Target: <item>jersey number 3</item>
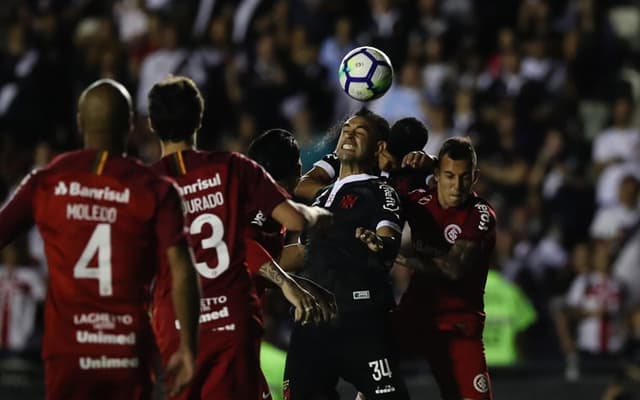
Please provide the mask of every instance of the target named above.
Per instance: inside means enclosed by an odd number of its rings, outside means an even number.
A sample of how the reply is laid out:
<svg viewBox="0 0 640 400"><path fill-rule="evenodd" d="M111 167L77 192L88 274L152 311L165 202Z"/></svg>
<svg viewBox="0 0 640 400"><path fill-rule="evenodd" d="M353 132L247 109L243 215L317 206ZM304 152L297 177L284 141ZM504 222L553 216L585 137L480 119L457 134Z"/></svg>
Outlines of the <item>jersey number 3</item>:
<svg viewBox="0 0 640 400"><path fill-rule="evenodd" d="M219 276L229 268L230 261L228 248L225 242L222 240L224 235L224 226L222 220L215 214L206 213L201 215L194 219L190 226L190 235L196 235L201 233L204 225L210 225L212 232L210 236L201 240L201 245L202 249L208 249L215 248L218 260L218 265L212 268L205 262L197 262L195 266L198 272L205 278L213 279Z"/></svg>
<svg viewBox="0 0 640 400"><path fill-rule="evenodd" d="M99 284L99 292L100 296L109 296L113 295L112 278L111 253L111 226L108 224L98 224L92 234L84 250L75 265L73 271L74 278L97 279ZM97 267L88 265L93 258L97 251L98 255L97 260Z"/></svg>

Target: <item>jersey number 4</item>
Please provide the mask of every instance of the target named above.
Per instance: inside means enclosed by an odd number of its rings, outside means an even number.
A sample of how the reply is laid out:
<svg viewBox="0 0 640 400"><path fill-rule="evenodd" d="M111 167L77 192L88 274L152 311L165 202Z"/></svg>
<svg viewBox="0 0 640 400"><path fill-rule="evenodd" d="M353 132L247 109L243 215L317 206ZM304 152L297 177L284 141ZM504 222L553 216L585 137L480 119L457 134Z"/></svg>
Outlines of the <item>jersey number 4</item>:
<svg viewBox="0 0 640 400"><path fill-rule="evenodd" d="M74 278L97 279L99 284L99 292L100 296L109 296L113 295L112 278L111 253L111 226L108 224L98 224L92 234L84 250L75 265L73 271ZM89 266L90 261L93 259L97 251L97 266Z"/></svg>
<svg viewBox="0 0 640 400"><path fill-rule="evenodd" d="M217 266L211 267L205 262L197 262L195 266L198 272L205 278L213 279L219 276L229 268L230 260L228 248L226 244L223 240L224 234L224 226L222 220L215 214L206 213L199 216L193 220L190 226L190 234L195 235L200 234L205 225L210 225L212 232L210 236L201 240L201 245L202 249L209 249L214 248L216 251L218 262Z"/></svg>

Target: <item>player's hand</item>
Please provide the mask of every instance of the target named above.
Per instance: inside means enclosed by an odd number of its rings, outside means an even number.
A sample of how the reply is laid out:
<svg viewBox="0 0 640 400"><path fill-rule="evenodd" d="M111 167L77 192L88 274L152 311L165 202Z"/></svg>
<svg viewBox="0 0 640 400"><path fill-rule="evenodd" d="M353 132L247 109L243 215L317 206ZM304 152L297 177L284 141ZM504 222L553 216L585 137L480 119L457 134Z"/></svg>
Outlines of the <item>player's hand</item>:
<svg viewBox="0 0 640 400"><path fill-rule="evenodd" d="M307 279L294 277L298 283L314 297L317 304L317 311L316 316L319 317L314 320L316 324L329 322L337 317L337 306L334 294L323 287Z"/></svg>
<svg viewBox="0 0 640 400"><path fill-rule="evenodd" d="M193 353L191 350L185 347L181 346L171 357L166 367L166 373L165 390L170 397L173 397L181 393L188 385L192 380L195 374L196 365Z"/></svg>
<svg viewBox="0 0 640 400"><path fill-rule="evenodd" d="M413 151L404 156L401 166L403 168L409 168L417 170L431 170L435 165L436 158L431 156L423 151Z"/></svg>
<svg viewBox="0 0 640 400"><path fill-rule="evenodd" d="M372 231L361 227L357 227L355 233L355 237L364 242L371 251L377 252L383 249L384 245L382 238Z"/></svg>
<svg viewBox="0 0 640 400"><path fill-rule="evenodd" d="M294 307L294 320L297 322L301 322L304 326L318 317L314 316L318 307L316 300L309 292L301 287L297 282L290 278L281 287L284 296Z"/></svg>

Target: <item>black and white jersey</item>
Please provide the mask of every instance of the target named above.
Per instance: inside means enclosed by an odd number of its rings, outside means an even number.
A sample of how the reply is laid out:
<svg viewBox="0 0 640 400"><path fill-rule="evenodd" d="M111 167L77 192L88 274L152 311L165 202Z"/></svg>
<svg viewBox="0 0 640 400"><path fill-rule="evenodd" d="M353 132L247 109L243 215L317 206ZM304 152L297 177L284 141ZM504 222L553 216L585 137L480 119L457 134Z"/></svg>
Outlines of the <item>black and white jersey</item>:
<svg viewBox="0 0 640 400"><path fill-rule="evenodd" d="M385 225L400 233L403 225L399 199L394 189L376 176L365 174L356 174L340 179L320 192L312 204L331 210L334 216L334 223L326 234L307 237L306 242L305 265L303 274L315 282L334 292L340 312L368 309L388 309L393 303L393 298L389 274L395 255L374 253L361 241L355 237L356 228L361 226L374 232Z"/></svg>

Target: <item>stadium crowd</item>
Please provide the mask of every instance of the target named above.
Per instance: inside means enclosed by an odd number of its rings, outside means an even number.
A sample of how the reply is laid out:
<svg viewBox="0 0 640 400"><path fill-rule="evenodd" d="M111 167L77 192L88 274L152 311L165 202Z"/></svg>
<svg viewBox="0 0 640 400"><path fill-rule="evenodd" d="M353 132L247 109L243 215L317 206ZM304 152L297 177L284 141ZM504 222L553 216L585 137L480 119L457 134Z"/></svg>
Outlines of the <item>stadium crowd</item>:
<svg viewBox="0 0 640 400"><path fill-rule="evenodd" d="M191 77L201 89L206 102L203 124L198 146L243 152L259 133L274 127L290 129L300 143L303 171L335 147L334 126L361 105L347 97L338 85L337 68L344 53L359 45L371 45L386 51L395 67L395 83L387 94L368 106L391 122L411 115L430 128L426 152L436 155L443 141L452 136L470 136L478 152L480 178L475 190L492 204L498 216L496 256L487 286L485 342L489 366L503 367L551 361L563 366L557 372L574 381L594 362L605 361L615 369L621 359L628 378L640 382L638 344L640 337L640 114L636 105L640 99L640 3L635 0L525 0L521 1L423 0L211 0L3 1L0 7L0 198L6 199L27 172L43 165L56 153L79 147L81 139L75 126L76 98L88 84L103 77L122 81L135 97L136 125L129 152L150 163L160 159L160 147L147 125L147 93L156 82L173 73ZM31 354L38 349L42 332L41 312L33 305L42 301L46 264L39 235L35 230L2 252L0 272L0 355ZM291 327L285 303L275 294L267 299L267 340L286 350ZM395 275L399 293L406 284L406 275Z"/></svg>

